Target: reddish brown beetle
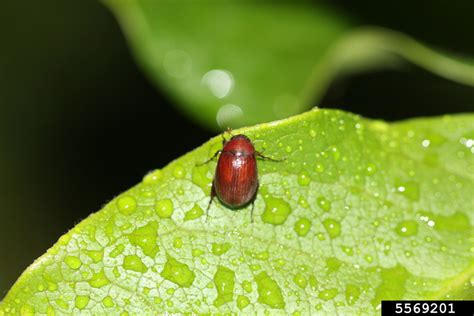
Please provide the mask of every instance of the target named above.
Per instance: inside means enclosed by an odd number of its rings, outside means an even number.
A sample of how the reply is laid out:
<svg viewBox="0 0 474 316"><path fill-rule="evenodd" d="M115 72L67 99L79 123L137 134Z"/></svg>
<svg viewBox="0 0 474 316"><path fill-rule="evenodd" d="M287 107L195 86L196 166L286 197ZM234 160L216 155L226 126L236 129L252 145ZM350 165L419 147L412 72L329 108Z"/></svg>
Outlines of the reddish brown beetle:
<svg viewBox="0 0 474 316"><path fill-rule="evenodd" d="M251 218L253 223L253 217L254 201L256 197L259 185L256 159L257 157L268 160L277 161L281 161L267 157L256 151L250 139L244 135L240 134L231 137L228 141L223 137L223 148L215 153L209 160L204 163L208 163L220 154L217 164L214 179L212 184L211 195L207 210L207 216L213 200L216 195L223 204L232 209L238 209L252 203Z"/></svg>

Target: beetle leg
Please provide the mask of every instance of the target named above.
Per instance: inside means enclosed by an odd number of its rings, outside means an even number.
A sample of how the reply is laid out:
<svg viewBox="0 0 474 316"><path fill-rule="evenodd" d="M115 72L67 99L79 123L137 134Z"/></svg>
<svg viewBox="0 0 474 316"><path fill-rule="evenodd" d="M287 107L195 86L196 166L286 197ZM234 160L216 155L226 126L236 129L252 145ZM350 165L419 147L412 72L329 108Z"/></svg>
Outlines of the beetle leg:
<svg viewBox="0 0 474 316"><path fill-rule="evenodd" d="M217 157L222 151L223 150L220 150L216 152L211 158L206 161L205 162L196 164L196 166L201 166L208 163Z"/></svg>
<svg viewBox="0 0 474 316"><path fill-rule="evenodd" d="M212 183L211 195L210 198L208 206L206 212L206 222L207 222L209 215L209 210L213 201L213 200L216 195L214 185L214 183Z"/></svg>
<svg viewBox="0 0 474 316"><path fill-rule="evenodd" d="M255 222L254 221L253 218L254 208L255 200L252 201L251 216L251 223Z"/></svg>
<svg viewBox="0 0 474 316"><path fill-rule="evenodd" d="M277 159L271 158L267 156L265 156L261 153L256 151L255 154L258 157L264 160L267 160L277 162L281 162L286 160L285 158L281 159Z"/></svg>

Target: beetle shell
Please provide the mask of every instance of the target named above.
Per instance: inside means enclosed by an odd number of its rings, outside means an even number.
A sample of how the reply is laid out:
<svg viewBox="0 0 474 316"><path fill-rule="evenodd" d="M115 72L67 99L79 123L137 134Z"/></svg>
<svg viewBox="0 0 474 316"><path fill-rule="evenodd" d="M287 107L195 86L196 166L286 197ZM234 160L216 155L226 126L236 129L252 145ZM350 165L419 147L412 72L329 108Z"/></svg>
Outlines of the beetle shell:
<svg viewBox="0 0 474 316"><path fill-rule="evenodd" d="M258 187L258 180L257 167L254 147L249 138L244 135L237 135L232 137L229 141L225 142L224 146L218 160L216 171L213 183L213 190L221 202L231 208L238 208L247 204L253 200L256 194Z"/></svg>

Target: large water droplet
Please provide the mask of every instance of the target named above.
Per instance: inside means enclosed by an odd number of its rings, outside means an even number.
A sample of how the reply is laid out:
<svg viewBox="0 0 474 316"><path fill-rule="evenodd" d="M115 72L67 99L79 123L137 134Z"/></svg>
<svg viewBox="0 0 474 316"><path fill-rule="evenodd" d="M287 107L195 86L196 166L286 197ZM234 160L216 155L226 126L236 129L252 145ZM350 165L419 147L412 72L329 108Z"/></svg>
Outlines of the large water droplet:
<svg viewBox="0 0 474 316"><path fill-rule="evenodd" d="M287 219L291 212L290 206L287 202L282 199L271 197L265 198L265 210L261 217L263 222L275 225L280 225L284 223Z"/></svg>
<svg viewBox="0 0 474 316"><path fill-rule="evenodd" d="M106 296L102 301L103 306L107 308L113 307L115 305L113 300L112 297L108 296Z"/></svg>
<svg viewBox="0 0 474 316"><path fill-rule="evenodd" d="M137 203L134 197L125 195L127 196L121 196L117 201L117 205L120 212L125 215L129 215L133 213L136 209L137 207Z"/></svg>
<svg viewBox="0 0 474 316"><path fill-rule="evenodd" d="M84 296L78 295L80 296L76 296L75 301L75 307L81 310L85 308L88 304L90 300L90 297L88 296Z"/></svg>
<svg viewBox="0 0 474 316"><path fill-rule="evenodd" d="M248 293L252 292L252 283L250 281L244 280L242 283L242 288Z"/></svg>
<svg viewBox="0 0 474 316"><path fill-rule="evenodd" d="M173 212L173 202L169 199L162 199L164 200L160 200L156 201L155 206L155 211L159 217L164 218L169 218L172 216Z"/></svg>
<svg viewBox="0 0 474 316"><path fill-rule="evenodd" d="M204 213L203 209L197 204L195 204L192 209L191 209L185 213L184 220L185 221L193 220L198 218L202 216Z"/></svg>
<svg viewBox="0 0 474 316"><path fill-rule="evenodd" d="M125 247L123 244L119 244L109 253L109 257L114 258L115 258L119 255L124 251Z"/></svg>
<svg viewBox="0 0 474 316"><path fill-rule="evenodd" d="M219 307L224 304L233 300L234 289L235 279L235 273L234 271L223 266L218 266L216 272L214 276L214 283L218 293L217 297L214 301L214 306Z"/></svg>
<svg viewBox="0 0 474 316"><path fill-rule="evenodd" d="M318 162L315 166L315 171L319 173L320 173L324 172L325 168L323 164L319 163Z"/></svg>
<svg viewBox="0 0 474 316"><path fill-rule="evenodd" d="M326 212L330 211L331 207L331 202L324 197L325 196L321 196L317 198L317 203L320 208Z"/></svg>
<svg viewBox="0 0 474 316"><path fill-rule="evenodd" d="M185 264L178 261L172 257L168 255L167 260L161 274L164 278L182 287L190 287L195 279L195 273Z"/></svg>
<svg viewBox="0 0 474 316"><path fill-rule="evenodd" d="M311 222L309 219L305 218L302 218L295 222L294 229L295 231L298 235L303 237L307 235L311 228Z"/></svg>
<svg viewBox="0 0 474 316"><path fill-rule="evenodd" d="M403 221L399 223L395 229L396 233L401 236L406 237L416 235L418 231L418 225L416 221L410 220L406 220L408 221Z"/></svg>
<svg viewBox="0 0 474 316"><path fill-rule="evenodd" d="M127 270L130 270L142 273L145 273L147 270L147 268L140 258L136 255L127 255L129 256L125 256L123 263L123 268Z"/></svg>
<svg viewBox="0 0 474 316"><path fill-rule="evenodd" d="M371 302L374 307L378 306L382 299L387 300L399 300L403 298L404 292L406 294L405 283L409 276L408 272L403 266L398 265L394 267L387 269L381 269L381 284L376 290L375 296Z"/></svg>
<svg viewBox="0 0 474 316"><path fill-rule="evenodd" d="M87 250L86 253L92 260L95 263L101 262L103 258L103 249L99 250Z"/></svg>
<svg viewBox="0 0 474 316"><path fill-rule="evenodd" d="M243 309L250 304L250 301L246 296L240 295L237 298L237 307L241 310Z"/></svg>
<svg viewBox="0 0 474 316"><path fill-rule="evenodd" d="M210 191L211 186L210 188L211 181L212 180L207 177L208 168L203 165L202 166L198 166L194 168L193 167L192 176L192 182L196 185L200 187L206 195L208 195Z"/></svg>
<svg viewBox="0 0 474 316"><path fill-rule="evenodd" d="M359 298L361 293L361 291L357 286L352 284L348 284L346 288L345 294L348 305L354 305Z"/></svg>
<svg viewBox="0 0 474 316"><path fill-rule="evenodd" d="M66 256L65 259L64 258L66 264L72 269L76 270L80 268L82 264L82 262L78 257L74 256Z"/></svg>
<svg viewBox="0 0 474 316"><path fill-rule="evenodd" d="M151 172L144 176L143 181L144 184L153 184L159 181L162 177L162 171L158 169Z"/></svg>
<svg viewBox="0 0 474 316"><path fill-rule="evenodd" d="M109 284L110 282L110 281L106 276L104 271L102 270L93 275L89 281L88 281L91 286L97 288L99 288Z"/></svg>
<svg viewBox="0 0 474 316"><path fill-rule="evenodd" d="M157 246L158 223L154 222L151 222L146 225L137 229L131 233L128 237L131 244L140 247L145 255L154 258L159 249L158 244Z"/></svg>
<svg viewBox="0 0 474 316"><path fill-rule="evenodd" d="M302 186L308 186L310 184L311 180L309 173L305 171L303 171L299 174L298 179L298 183Z"/></svg>
<svg viewBox="0 0 474 316"><path fill-rule="evenodd" d="M333 219L329 218L325 220L324 219L323 224L326 230L331 238L335 238L339 236L341 232L341 228L340 223Z"/></svg>
<svg viewBox="0 0 474 316"><path fill-rule="evenodd" d="M261 272L253 278L257 284L258 289L257 290L259 295L258 298L258 302L259 302L273 308L283 309L285 306L285 304L281 290L276 281L275 281L265 272Z"/></svg>
<svg viewBox="0 0 474 316"><path fill-rule="evenodd" d="M318 297L324 300L328 300L332 299L338 294L338 290L335 288L331 288L321 291L318 295Z"/></svg>
<svg viewBox="0 0 474 316"><path fill-rule="evenodd" d="M295 284L299 287L303 289L307 286L307 280L305 276L300 272L299 272L294 276L293 280Z"/></svg>
<svg viewBox="0 0 474 316"><path fill-rule="evenodd" d="M225 253L231 248L231 244L229 243L224 243L220 244L216 243L213 243L211 247L212 247L211 250L214 255L218 255L219 256Z"/></svg>

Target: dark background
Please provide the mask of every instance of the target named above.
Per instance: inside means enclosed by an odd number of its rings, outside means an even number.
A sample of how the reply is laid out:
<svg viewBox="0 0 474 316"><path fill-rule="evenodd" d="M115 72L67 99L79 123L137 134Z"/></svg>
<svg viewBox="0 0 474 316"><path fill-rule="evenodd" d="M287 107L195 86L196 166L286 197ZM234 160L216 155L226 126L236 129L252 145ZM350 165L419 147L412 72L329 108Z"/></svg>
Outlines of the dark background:
<svg viewBox="0 0 474 316"><path fill-rule="evenodd" d="M58 237L116 195L139 182L147 171L165 166L169 162L204 142L218 132L204 129L180 113L163 91L153 85L137 67L114 17L101 3L91 0L69 1L32 1L4 0L0 5L0 283L0 299L24 269L56 241ZM472 111L474 103L474 89L444 80L408 64L402 70L373 72L336 80L318 106L340 108L369 117L391 120ZM446 1L385 2L375 1L359 1L356 8L343 1L325 1L330 5L351 16L362 24L376 24L402 31L431 45L453 52L474 56L474 44L472 40L474 1L457 1L455 5Z"/></svg>

